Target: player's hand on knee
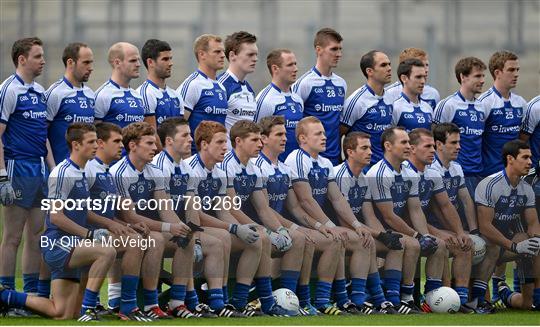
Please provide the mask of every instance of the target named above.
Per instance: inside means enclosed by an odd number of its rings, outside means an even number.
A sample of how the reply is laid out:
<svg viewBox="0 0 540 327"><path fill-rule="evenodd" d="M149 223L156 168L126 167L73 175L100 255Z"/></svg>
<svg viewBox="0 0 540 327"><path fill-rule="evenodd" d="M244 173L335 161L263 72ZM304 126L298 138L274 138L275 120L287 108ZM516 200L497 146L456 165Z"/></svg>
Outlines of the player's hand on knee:
<svg viewBox="0 0 540 327"><path fill-rule="evenodd" d="M301 233L305 236L306 240L314 244L315 244L315 240L311 237L310 232L311 234L310 229L308 229L304 227L299 226L296 230Z"/></svg>
<svg viewBox="0 0 540 327"><path fill-rule="evenodd" d="M276 232L289 240L292 245L292 237L288 230L284 227L282 226L278 228Z"/></svg>
<svg viewBox="0 0 540 327"><path fill-rule="evenodd" d="M203 259L203 254L202 245L200 239L196 239L194 243L194 254L193 259L194 263L197 263L202 261Z"/></svg>
<svg viewBox="0 0 540 327"><path fill-rule="evenodd" d="M89 231L86 237L88 239L93 239L91 240L102 242L107 240L110 236L110 234L108 230L106 229L96 229L94 230L89 230Z"/></svg>
<svg viewBox="0 0 540 327"><path fill-rule="evenodd" d="M108 228L109 232L117 236L127 236L127 235L135 233L135 232L131 227L122 225L122 224L116 222L112 222L114 223Z"/></svg>
<svg viewBox="0 0 540 327"><path fill-rule="evenodd" d="M460 247L463 251L469 251L471 250L473 246L473 242L471 238L465 233L461 232L463 233L458 233L456 236L457 239Z"/></svg>
<svg viewBox="0 0 540 327"><path fill-rule="evenodd" d="M257 230L257 224L248 224L244 225L232 224L229 227L229 232L234 235L235 235L239 238L244 242L248 244L250 244L254 243L258 240L260 236Z"/></svg>
<svg viewBox="0 0 540 327"><path fill-rule="evenodd" d="M145 238L147 238L148 237L150 233L150 229L149 228L146 224L142 222L140 222L130 225L131 228L140 234Z"/></svg>
<svg viewBox="0 0 540 327"><path fill-rule="evenodd" d="M170 225L170 233L174 236L188 237L190 235L191 231L191 229L187 225L182 222L178 222L180 223L175 223Z"/></svg>
<svg viewBox="0 0 540 327"><path fill-rule="evenodd" d="M355 232L357 233L360 238L363 247L365 248L369 248L374 245L374 241L369 230L362 226L359 226L355 228Z"/></svg>
<svg viewBox="0 0 540 327"><path fill-rule="evenodd" d="M6 175L4 176L0 176L0 200L1 202L4 206L13 204L15 197L15 193L10 180L8 176Z"/></svg>
<svg viewBox="0 0 540 327"><path fill-rule="evenodd" d="M267 233L269 237L272 244L276 247L278 251L282 252L286 252L288 250L292 247L292 239L288 238L282 234L268 230L267 229Z"/></svg>
<svg viewBox="0 0 540 327"><path fill-rule="evenodd" d="M513 242L511 246L511 251L517 254L536 256L539 253L540 249L540 238L536 237L534 237L522 241L517 243Z"/></svg>
<svg viewBox="0 0 540 327"><path fill-rule="evenodd" d="M393 233L391 230L387 230L387 231L379 233L379 235L375 238L378 240L391 250L402 250L403 246L400 240L402 237L402 235L397 233Z"/></svg>

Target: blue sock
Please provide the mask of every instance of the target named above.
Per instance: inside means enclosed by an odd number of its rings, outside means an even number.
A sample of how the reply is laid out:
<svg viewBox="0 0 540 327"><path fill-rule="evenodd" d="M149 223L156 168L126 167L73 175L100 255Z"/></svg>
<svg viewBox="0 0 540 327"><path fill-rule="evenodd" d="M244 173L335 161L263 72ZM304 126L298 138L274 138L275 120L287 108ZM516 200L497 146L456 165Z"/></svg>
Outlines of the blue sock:
<svg viewBox="0 0 540 327"><path fill-rule="evenodd" d="M240 310L244 308L247 304L249 293L250 287L252 286L240 283L236 283L230 302L234 307Z"/></svg>
<svg viewBox="0 0 540 327"><path fill-rule="evenodd" d="M381 282L380 277L378 272L376 272L368 274L366 283L366 287L371 296L371 300L373 304L377 307L378 307L386 300L381 286Z"/></svg>
<svg viewBox="0 0 540 327"><path fill-rule="evenodd" d="M109 298L108 301L108 307L111 309L119 308L121 304L121 297L118 297L114 298Z"/></svg>
<svg viewBox="0 0 540 327"><path fill-rule="evenodd" d="M402 275L402 271L392 269L384 270L384 284L386 291L386 299L392 302L395 306L399 305L401 300L400 297L400 286Z"/></svg>
<svg viewBox="0 0 540 327"><path fill-rule="evenodd" d="M488 283L481 280L476 279L473 281L472 294L472 298L474 299L478 299L478 303L481 304L485 302L485 293L488 286Z"/></svg>
<svg viewBox="0 0 540 327"><path fill-rule="evenodd" d="M151 290L143 289L143 296L144 306L151 306L158 305L158 293L157 289Z"/></svg>
<svg viewBox="0 0 540 327"><path fill-rule="evenodd" d="M222 309L224 306L222 288L218 288L216 289L212 289L208 290L208 304L212 310L218 311Z"/></svg>
<svg viewBox="0 0 540 327"><path fill-rule="evenodd" d="M319 280L316 287L315 294L314 306L317 308L323 308L324 306L329 305L332 286L332 284L327 282L321 281Z"/></svg>
<svg viewBox="0 0 540 327"><path fill-rule="evenodd" d="M533 291L533 305L537 308L539 308L540 306L540 288L535 288Z"/></svg>
<svg viewBox="0 0 540 327"><path fill-rule="evenodd" d="M310 295L310 289L309 284L307 285L298 285L297 288L297 293L296 293L299 300L300 307L303 308L307 307L310 303L311 302Z"/></svg>
<svg viewBox="0 0 540 327"><path fill-rule="evenodd" d="M458 294L460 298L460 302L462 305L468 302L468 287L457 287L457 285L454 289Z"/></svg>
<svg viewBox="0 0 540 327"><path fill-rule="evenodd" d="M5 303L9 306L17 308L24 308L26 302L27 296L27 294L25 293L18 292L12 289L5 289L4 291L0 293L0 302Z"/></svg>
<svg viewBox="0 0 540 327"><path fill-rule="evenodd" d="M10 289L15 290L15 277L13 276L4 276L0 277L0 284L2 284L5 288L9 288Z"/></svg>
<svg viewBox="0 0 540 327"><path fill-rule="evenodd" d="M256 285L256 289L261 303L261 310L266 314L275 303L274 296L273 298L272 290L271 277L259 277L254 279Z"/></svg>
<svg viewBox="0 0 540 327"><path fill-rule="evenodd" d="M359 306L363 305L366 300L366 279L356 278L352 278L351 283L351 300L355 305Z"/></svg>
<svg viewBox="0 0 540 327"><path fill-rule="evenodd" d="M442 287L442 280L440 279L428 277L427 276L424 290L424 294L426 294L435 289Z"/></svg>
<svg viewBox="0 0 540 327"><path fill-rule="evenodd" d="M225 285L223 287L222 285L223 300L225 304L228 304L229 302L229 292L228 287L229 286Z"/></svg>
<svg viewBox="0 0 540 327"><path fill-rule="evenodd" d="M281 287L286 288L296 293L297 289L298 280L300 275L299 271L286 270L282 270L281 273Z"/></svg>
<svg viewBox="0 0 540 327"><path fill-rule="evenodd" d="M185 302L186 296L186 285L174 284L173 284L170 289L170 300L174 300L183 301Z"/></svg>
<svg viewBox="0 0 540 327"><path fill-rule="evenodd" d="M24 293L31 294L36 294L38 293L38 289L39 273L33 273L31 274L23 274L23 289Z"/></svg>
<svg viewBox="0 0 540 327"><path fill-rule="evenodd" d="M120 305L119 305L121 313L126 315L132 312L137 306L137 291L139 280L139 276L129 275L125 275L121 277L121 290ZM145 295L145 301L146 299L146 293Z"/></svg>
<svg viewBox="0 0 540 327"><path fill-rule="evenodd" d="M415 286L414 283L410 285L402 284L401 287L401 298L406 301L408 301L413 300L414 286Z"/></svg>
<svg viewBox="0 0 540 327"><path fill-rule="evenodd" d="M199 305L198 296L196 291L194 290L189 290L187 291L186 292L185 303L188 308L190 311L194 311L197 305Z"/></svg>
<svg viewBox="0 0 540 327"><path fill-rule="evenodd" d="M37 295L41 297L48 298L50 297L50 288L51 280L49 279L44 280L40 279L38 282L38 290Z"/></svg>
<svg viewBox="0 0 540 327"><path fill-rule="evenodd" d="M517 268L513 268L513 281L514 291L520 293L521 293L521 285L519 277L518 269Z"/></svg>
<svg viewBox="0 0 540 327"><path fill-rule="evenodd" d="M507 277L503 276L499 277L500 276L494 276L493 274L492 279L492 287L491 294L492 294L491 298L492 302L496 302L499 298L499 294L497 288L499 287L497 286L500 281L505 281Z"/></svg>
<svg viewBox="0 0 540 327"><path fill-rule="evenodd" d="M346 288L346 280L344 279L340 279L338 280L334 280L332 288L333 288L333 292L334 298L338 306L338 307L342 307L343 305L349 301L349 300Z"/></svg>
<svg viewBox="0 0 540 327"><path fill-rule="evenodd" d="M83 315L87 308L94 308L96 307L98 292L95 292L88 289L85 289L81 310L81 316Z"/></svg>

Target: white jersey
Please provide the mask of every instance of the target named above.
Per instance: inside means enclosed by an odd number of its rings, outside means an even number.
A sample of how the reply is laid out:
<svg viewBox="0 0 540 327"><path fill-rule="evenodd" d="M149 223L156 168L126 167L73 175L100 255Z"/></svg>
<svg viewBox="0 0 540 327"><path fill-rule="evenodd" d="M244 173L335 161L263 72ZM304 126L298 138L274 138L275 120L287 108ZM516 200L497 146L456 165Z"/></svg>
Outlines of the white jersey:
<svg viewBox="0 0 540 327"><path fill-rule="evenodd" d="M148 78L143 84L138 87L136 91L140 94L143 100L144 108L144 117L153 116L156 118L157 127L166 119L172 117L183 117L184 109L183 101L179 94L173 89L168 86L163 89L150 80Z"/></svg>
<svg viewBox="0 0 540 327"><path fill-rule="evenodd" d="M96 211L100 215L111 219L115 218L115 207L113 202L104 199L108 198L112 199L117 198L118 194L114 180L110 172L110 166L101 161L97 156L88 162L85 167L85 171L90 191L90 195L92 199L99 199L103 205L102 209Z"/></svg>
<svg viewBox="0 0 540 327"><path fill-rule="evenodd" d="M521 129L523 132L530 136L529 142L531 147L533 166L538 169L539 165L540 157L540 95L531 100L528 104Z"/></svg>
<svg viewBox="0 0 540 327"><path fill-rule="evenodd" d="M393 103L392 124L395 126L400 126L405 128L408 133L416 128L423 128L431 130L433 111L430 105L426 101L419 99L418 103L412 102L403 92L400 97Z"/></svg>
<svg viewBox="0 0 540 327"><path fill-rule="evenodd" d="M246 81L240 81L229 69L226 72L219 76L218 80L226 89L228 108L225 123L226 130L229 132L231 128L237 121L244 120L254 121L256 110L255 94L250 84ZM231 149L229 141L229 149Z"/></svg>
<svg viewBox="0 0 540 327"><path fill-rule="evenodd" d="M325 204L327 198L328 186L329 183L335 181L334 169L330 160L319 155L315 158L311 157L309 153L301 148L295 150L290 153L284 163L289 166L291 170L291 178L293 183L301 181L310 183L313 197L321 207Z"/></svg>
<svg viewBox="0 0 540 327"><path fill-rule="evenodd" d="M364 174L361 171L358 176L354 176L348 164L348 160L333 168L337 184L341 192L349 204L354 214L360 217L363 203L371 200L371 192Z"/></svg>
<svg viewBox="0 0 540 327"><path fill-rule="evenodd" d="M227 177L225 172L219 167L219 163L209 169L205 166L198 153L187 159L185 159L191 169L189 173L190 179L193 178L193 186L195 194L202 198L205 197L212 199L218 196L225 196L227 187Z"/></svg>
<svg viewBox="0 0 540 327"><path fill-rule="evenodd" d="M483 105L476 99L471 101L464 98L459 91L439 102L435 110L433 119L435 124L449 122L456 124L460 129L460 140L461 148L457 160L461 165L466 174L479 174L483 171L482 160L482 141L485 125L485 111Z"/></svg>
<svg viewBox="0 0 540 327"><path fill-rule="evenodd" d="M386 93L381 96L379 96L366 84L358 89L345 100L345 110L341 112L340 123L348 127L350 132L359 131L369 134L371 138L372 153L371 164L372 165L383 158L383 151L381 145L381 136L384 130L388 128L392 125L392 99Z"/></svg>
<svg viewBox="0 0 540 327"><path fill-rule="evenodd" d="M404 177L414 181L417 183L419 200L420 200L422 208L426 211L428 208L431 199L433 195L441 192L445 191L445 189L442 177L436 172L428 169L429 165L425 167L425 170L423 171L418 170L410 161L406 161L402 165L403 169L402 173Z"/></svg>
<svg viewBox="0 0 540 327"><path fill-rule="evenodd" d="M431 86L426 84L420 97L421 99L429 104L432 110L435 109L436 105L440 100L440 94L435 88ZM400 81L396 81L390 85L385 88L385 93L387 93L389 97L395 101L399 98L402 92L403 86Z"/></svg>
<svg viewBox="0 0 540 327"><path fill-rule="evenodd" d="M111 80L109 80L102 85L96 92L95 109L95 119L113 123L123 128L124 127L134 122L142 122L144 119L144 106L142 98L139 93L130 87L126 88L123 87Z"/></svg>
<svg viewBox="0 0 540 327"><path fill-rule="evenodd" d="M191 179L189 174L191 170L186 160L180 160L179 162L175 162L174 160L166 150L164 150L156 155L151 163L162 172L164 179L164 185L166 191L174 202L176 212L182 214L179 216L183 217L185 209L185 197L190 192L194 192L194 179Z"/></svg>
<svg viewBox="0 0 540 327"><path fill-rule="evenodd" d="M427 167L425 171L432 173L437 173L443 180L444 185L447 193L452 204L457 205L458 203L458 195L459 189L466 187L465 182L465 177L462 169L460 164L455 161L450 161L448 168L444 167L440 159L436 156L432 164Z"/></svg>
<svg viewBox="0 0 540 327"><path fill-rule="evenodd" d="M227 188L234 188L236 195L240 197L243 202L247 201L252 193L255 191L261 190L263 186L262 176L260 170L253 162L249 161L245 165L241 163L233 149L225 155L223 162L218 165L226 173L228 182L227 183Z"/></svg>
<svg viewBox="0 0 540 327"><path fill-rule="evenodd" d="M151 164L146 164L142 171L138 171L129 159L128 154L111 167L110 171L115 182L118 193L123 197L132 199L135 205L137 213L154 220L159 220L159 215L157 210L150 210L146 204L150 199L154 199L154 192L158 191L165 190L164 179L162 172L158 168Z"/></svg>
<svg viewBox="0 0 540 327"><path fill-rule="evenodd" d="M402 162L400 172L397 172L387 160L383 158L369 169L366 175L372 198L374 202L393 202L394 213L399 216L404 216L407 200L411 197L418 197L418 181L405 173L404 172L405 167Z"/></svg>
<svg viewBox="0 0 540 327"><path fill-rule="evenodd" d="M513 234L525 231L522 221L522 214L525 209L535 207L535 195L531 186L521 179L515 188L510 184L505 170L502 170L483 179L478 185L475 192L475 202L479 205L485 206L494 209L493 225L507 238L511 238Z"/></svg>

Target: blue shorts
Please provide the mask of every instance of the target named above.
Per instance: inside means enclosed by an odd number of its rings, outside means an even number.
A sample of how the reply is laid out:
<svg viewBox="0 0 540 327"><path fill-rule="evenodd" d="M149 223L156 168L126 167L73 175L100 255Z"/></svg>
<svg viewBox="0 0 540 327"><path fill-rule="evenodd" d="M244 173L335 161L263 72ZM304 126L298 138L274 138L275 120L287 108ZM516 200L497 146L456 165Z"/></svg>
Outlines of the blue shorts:
<svg viewBox="0 0 540 327"><path fill-rule="evenodd" d="M39 208L41 200L47 197L47 181L49 174L49 170L43 158L34 158L36 159L6 160L6 165L9 177L11 181L15 194L14 204L20 207L28 209L31 208Z"/></svg>
<svg viewBox="0 0 540 327"><path fill-rule="evenodd" d="M481 180L484 179L478 174L466 174L465 177L465 184L470 195L474 203L475 197L475 192L476 188Z"/></svg>
<svg viewBox="0 0 540 327"><path fill-rule="evenodd" d="M67 243L70 242L61 242L61 238L57 238L55 243L52 247L42 247L41 249L44 261L46 262L49 267L51 271L51 280L58 279L66 279L78 281L80 280L80 268L70 268L68 267L74 247Z"/></svg>

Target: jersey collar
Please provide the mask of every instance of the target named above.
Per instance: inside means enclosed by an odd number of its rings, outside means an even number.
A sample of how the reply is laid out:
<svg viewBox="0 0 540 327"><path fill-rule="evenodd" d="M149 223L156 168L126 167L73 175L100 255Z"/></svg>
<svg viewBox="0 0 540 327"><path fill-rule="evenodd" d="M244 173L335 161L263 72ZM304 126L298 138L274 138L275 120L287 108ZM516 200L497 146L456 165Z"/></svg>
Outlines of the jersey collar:
<svg viewBox="0 0 540 327"><path fill-rule="evenodd" d="M168 152L168 151L164 149L163 152L165 156L169 159L171 163L176 164L176 163L173 158Z"/></svg>
<svg viewBox="0 0 540 327"><path fill-rule="evenodd" d="M161 89L159 86L149 79L146 80L148 83L149 84L153 86L157 89L159 90L163 90L165 89Z"/></svg>
<svg viewBox="0 0 540 327"><path fill-rule="evenodd" d="M109 83L110 83L117 88L121 90L127 90L127 89L122 87L111 79L109 79ZM128 88L129 90L129 87Z"/></svg>
<svg viewBox="0 0 540 327"><path fill-rule="evenodd" d="M246 81L244 79L243 81L239 80L239 79L232 71L228 69L226 72L228 75L232 77L235 82L241 85L246 85Z"/></svg>
<svg viewBox="0 0 540 327"><path fill-rule="evenodd" d="M305 155L313 161L317 161L317 159L312 157L309 153L302 148L299 148L299 151Z"/></svg>
<svg viewBox="0 0 540 327"><path fill-rule="evenodd" d="M34 81L30 82L32 83L26 84L24 81L17 73L14 73L15 78L23 85L26 86L32 86L34 85Z"/></svg>
<svg viewBox="0 0 540 327"><path fill-rule="evenodd" d="M350 167L347 160L346 161L345 159L344 164L348 172L351 177L356 178L360 176L359 174L359 176L355 176L350 168ZM362 171L360 171L360 174L362 174Z"/></svg>
<svg viewBox="0 0 540 327"><path fill-rule="evenodd" d="M144 173L142 171L138 171L137 169L130 160L128 154L126 154L125 159L130 167L136 172L139 174L140 174ZM144 168L143 169L144 171Z"/></svg>
<svg viewBox="0 0 540 327"><path fill-rule="evenodd" d="M409 166L414 172L419 173L419 171L415 165L409 160L407 160L407 162Z"/></svg>
<svg viewBox="0 0 540 327"><path fill-rule="evenodd" d="M513 187L508 177L505 169L503 167L502 174L505 180L509 187L513 190L518 189L516 188L520 185L519 184L521 181L518 182L518 185L515 186L517 187Z"/></svg>
<svg viewBox="0 0 540 327"><path fill-rule="evenodd" d="M207 173L209 173L213 170L208 169L205 165L201 158L199 153L197 153L196 157L199 164Z"/></svg>
<svg viewBox="0 0 540 327"><path fill-rule="evenodd" d="M259 155L260 157L271 165L273 165L273 164L269 158L261 151L260 150ZM278 161L279 163L279 158Z"/></svg>
<svg viewBox="0 0 540 327"><path fill-rule="evenodd" d="M382 161L383 161L384 164L388 166L389 170L390 168L391 170L394 174L398 175L401 173L398 173L387 159L383 157ZM400 166L402 165L401 163Z"/></svg>
<svg viewBox="0 0 540 327"><path fill-rule="evenodd" d="M459 90L456 92L456 96L457 94L463 102L470 103L474 103L476 101L476 97L473 97L472 101L470 101L464 98L464 97Z"/></svg>
<svg viewBox="0 0 540 327"><path fill-rule="evenodd" d="M68 157L66 160L78 170L80 171L82 169L72 160L70 160L72 159Z"/></svg>
<svg viewBox="0 0 540 327"><path fill-rule="evenodd" d="M502 95L496 88L495 86L491 86L493 87L491 88L496 95L504 101L510 100L510 99L512 95L511 91L510 93L509 91L509 95L508 99L505 99Z"/></svg>

